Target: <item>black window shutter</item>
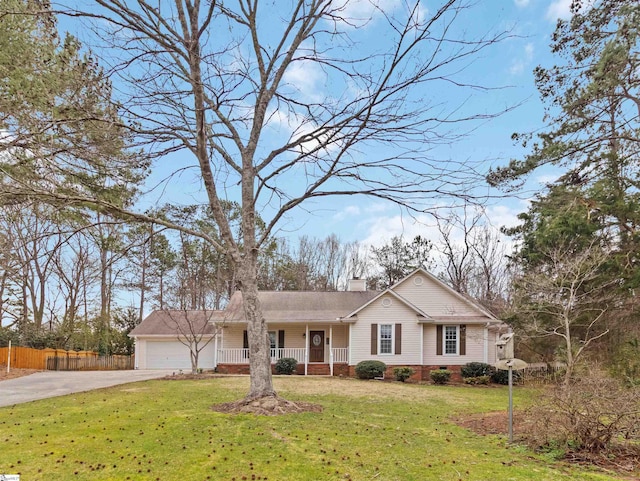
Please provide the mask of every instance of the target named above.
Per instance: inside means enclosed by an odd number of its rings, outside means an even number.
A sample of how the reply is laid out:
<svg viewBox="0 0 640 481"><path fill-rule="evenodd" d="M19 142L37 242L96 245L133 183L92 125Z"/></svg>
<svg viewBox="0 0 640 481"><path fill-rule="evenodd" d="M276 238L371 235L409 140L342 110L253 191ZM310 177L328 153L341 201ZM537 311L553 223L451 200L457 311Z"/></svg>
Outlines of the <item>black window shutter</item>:
<svg viewBox="0 0 640 481"><path fill-rule="evenodd" d="M372 355L376 355L378 354L377 349L377 330L378 332L377 324L371 324L371 353Z"/></svg>
<svg viewBox="0 0 640 481"><path fill-rule="evenodd" d="M285 331L283 330L279 330L278 333L278 348L283 349L285 346Z"/></svg>
<svg viewBox="0 0 640 481"><path fill-rule="evenodd" d="M460 330L460 343L459 341L460 349L460 355L466 355L466 325L460 325L459 332Z"/></svg>
<svg viewBox="0 0 640 481"><path fill-rule="evenodd" d="M396 324L395 325L395 354L397 355L401 354L401 341L402 325L398 323Z"/></svg>
<svg viewBox="0 0 640 481"><path fill-rule="evenodd" d="M436 355L441 355L444 353L442 352L443 346L443 326L441 325L437 325L436 328L437 332L436 333Z"/></svg>
<svg viewBox="0 0 640 481"><path fill-rule="evenodd" d="M244 349L248 349L249 345L248 340L248 335L247 330L244 330L243 333L243 347Z"/></svg>

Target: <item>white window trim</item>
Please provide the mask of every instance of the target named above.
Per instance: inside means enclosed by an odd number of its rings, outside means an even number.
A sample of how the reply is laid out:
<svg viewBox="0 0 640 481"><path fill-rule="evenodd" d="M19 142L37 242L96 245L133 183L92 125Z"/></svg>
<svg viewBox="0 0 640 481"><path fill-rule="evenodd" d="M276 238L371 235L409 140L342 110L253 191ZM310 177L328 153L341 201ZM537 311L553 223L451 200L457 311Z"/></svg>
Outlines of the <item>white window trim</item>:
<svg viewBox="0 0 640 481"><path fill-rule="evenodd" d="M444 325L442 333L442 352L444 356L460 356L460 325ZM456 334L456 344L455 353L446 353L446 334L447 328L455 328Z"/></svg>
<svg viewBox="0 0 640 481"><path fill-rule="evenodd" d="M390 356L395 354L395 327L393 323L387 323L383 324L378 324L378 355L383 356ZM391 326L391 347L390 352L386 353L381 353L381 343L382 339L381 334L382 326Z"/></svg>

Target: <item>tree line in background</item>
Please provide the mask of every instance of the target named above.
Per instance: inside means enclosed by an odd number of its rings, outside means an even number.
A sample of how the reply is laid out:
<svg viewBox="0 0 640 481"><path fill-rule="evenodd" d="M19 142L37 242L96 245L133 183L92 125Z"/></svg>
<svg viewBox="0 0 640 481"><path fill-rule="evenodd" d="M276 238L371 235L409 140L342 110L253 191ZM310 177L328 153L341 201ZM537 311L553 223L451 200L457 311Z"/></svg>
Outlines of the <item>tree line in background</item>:
<svg viewBox="0 0 640 481"><path fill-rule="evenodd" d="M0 206L0 315L3 321L1 343L11 340L24 345L100 351L106 353L129 353L132 346L126 335L152 309L207 310L223 309L236 288L235 273L226 258L199 237L173 231L152 223L127 223L104 215L90 224L80 222L70 209L63 213L47 204L39 203ZM335 234L320 239L303 236L296 239L273 238L259 255L258 285L261 290L344 291L349 278L365 278L369 289L380 290L393 285L419 266L430 269L456 290L476 298L489 309L504 309L508 292L506 259L496 231L479 224L482 215L476 214L473 218L451 217L438 220L439 242L434 243L420 236L407 240L397 235L380 247L363 246L357 242L343 244ZM215 224L206 206L166 207L153 214L173 221L177 216L183 222L217 237ZM237 215L238 206L230 202L227 206L230 219Z"/></svg>

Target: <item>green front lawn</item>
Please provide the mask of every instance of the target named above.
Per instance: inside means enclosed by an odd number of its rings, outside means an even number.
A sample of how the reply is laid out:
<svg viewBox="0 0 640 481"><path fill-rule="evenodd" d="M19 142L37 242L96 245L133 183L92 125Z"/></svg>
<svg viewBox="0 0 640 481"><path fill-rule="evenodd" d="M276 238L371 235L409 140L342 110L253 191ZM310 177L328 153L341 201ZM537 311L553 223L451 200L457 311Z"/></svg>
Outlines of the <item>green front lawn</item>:
<svg viewBox="0 0 640 481"><path fill-rule="evenodd" d="M465 413L505 410L507 403L507 388L429 386L332 378L307 378L295 376L275 378L276 388L283 397L322 404L325 412L269 417L221 414L208 409L212 404L239 399L248 389L248 379L236 377L188 381L149 381L0 409L0 474L22 474L22 480L236 480L456 480L594 480L623 479L584 468L573 467L543 458L521 447L507 447L505 436L480 436L453 424L448 418ZM516 407L531 401L533 391L516 388L515 401Z"/></svg>

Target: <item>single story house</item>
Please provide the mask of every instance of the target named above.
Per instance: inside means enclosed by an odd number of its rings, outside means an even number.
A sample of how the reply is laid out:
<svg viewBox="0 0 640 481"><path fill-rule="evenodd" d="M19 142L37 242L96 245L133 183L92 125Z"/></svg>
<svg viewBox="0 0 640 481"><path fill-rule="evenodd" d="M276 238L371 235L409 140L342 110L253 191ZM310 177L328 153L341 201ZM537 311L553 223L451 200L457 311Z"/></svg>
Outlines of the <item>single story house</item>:
<svg viewBox="0 0 640 481"><path fill-rule="evenodd" d="M418 269L385 291L367 291L364 279L350 280L348 291L341 292L259 292L264 317L269 325L272 363L284 357L297 359L299 373L354 376L355 365L364 360L380 360L389 367L410 366L416 370L416 378L428 380L430 370L444 368L459 371L460 367L469 362L496 363L496 343L507 326L475 302L456 292L424 269ZM185 330L185 325L193 324L202 339L201 345L209 341L200 354L199 367L206 369L214 368L223 373L249 373L248 348L241 293L236 291L225 310L209 312L197 311L155 311L130 333L135 341L136 367L142 369L190 369L189 349L178 338Z"/></svg>

